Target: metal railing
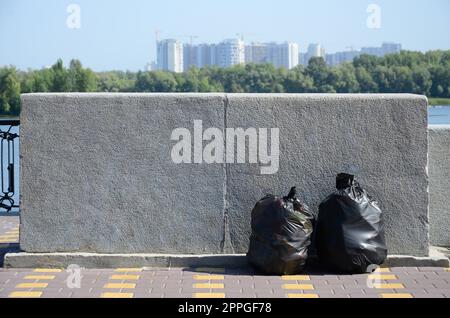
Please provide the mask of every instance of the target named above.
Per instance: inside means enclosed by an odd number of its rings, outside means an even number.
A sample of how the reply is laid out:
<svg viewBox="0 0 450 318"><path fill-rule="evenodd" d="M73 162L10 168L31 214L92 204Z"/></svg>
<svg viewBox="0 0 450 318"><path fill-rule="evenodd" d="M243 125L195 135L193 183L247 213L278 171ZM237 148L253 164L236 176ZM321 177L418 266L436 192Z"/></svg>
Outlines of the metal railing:
<svg viewBox="0 0 450 318"><path fill-rule="evenodd" d="M16 119L0 119L0 172L1 182L0 205L0 212L4 211L9 212L19 209L19 205L15 202L19 200L16 196L18 192L18 184L16 184L16 180L17 168L16 163L19 157L17 152L19 135L18 132L18 128L20 125L20 121ZM12 131L17 129L17 133Z"/></svg>

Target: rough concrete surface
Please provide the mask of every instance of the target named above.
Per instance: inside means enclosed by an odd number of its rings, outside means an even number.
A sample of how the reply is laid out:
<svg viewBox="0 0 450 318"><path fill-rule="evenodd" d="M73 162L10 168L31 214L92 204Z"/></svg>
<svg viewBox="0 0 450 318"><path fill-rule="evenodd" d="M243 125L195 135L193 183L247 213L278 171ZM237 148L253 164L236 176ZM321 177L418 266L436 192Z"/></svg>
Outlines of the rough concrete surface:
<svg viewBox="0 0 450 318"><path fill-rule="evenodd" d="M191 254L246 253L250 228L250 213L255 203L267 192L285 196L291 186L297 185L301 197L315 213L319 202L334 190L335 175L340 172L353 172L370 194L377 198L385 215L386 236L390 254L428 256L427 141L427 101L425 97L410 95L340 95L162 94L32 94L22 96L21 130L21 248L28 252L150 253ZM280 128L280 166L277 174L261 176L258 164L178 164L172 162L170 155L174 142L170 140L172 129L183 127L192 130L194 119L201 119L204 127Z"/></svg>
<svg viewBox="0 0 450 318"><path fill-rule="evenodd" d="M450 246L450 156L450 125L432 125L429 129L429 197L430 223L430 240L433 245L444 246Z"/></svg>
<svg viewBox="0 0 450 318"><path fill-rule="evenodd" d="M273 175L260 175L258 165L227 165L230 235L235 252L243 252L247 249L251 211L255 203L267 193L286 195L291 186L297 186L300 198L309 205L313 213L317 213L319 203L329 194L335 190L335 175L340 172L354 173L362 186L379 202L384 214L386 237L389 253L419 256L428 256L427 175L427 101L425 97L410 95L282 95L228 95L227 115L227 127L280 127L280 165L278 173Z"/></svg>
<svg viewBox="0 0 450 318"><path fill-rule="evenodd" d="M21 129L21 210L20 243L23 250L31 252L58 252L141 253L219 253L223 235L223 165L191 164L174 164L171 158L171 149L176 142L170 140L172 131L176 128L185 127L192 130L194 119L202 119L205 126L224 128L224 111L223 96L218 94L201 95L155 94L34 94L22 96Z"/></svg>

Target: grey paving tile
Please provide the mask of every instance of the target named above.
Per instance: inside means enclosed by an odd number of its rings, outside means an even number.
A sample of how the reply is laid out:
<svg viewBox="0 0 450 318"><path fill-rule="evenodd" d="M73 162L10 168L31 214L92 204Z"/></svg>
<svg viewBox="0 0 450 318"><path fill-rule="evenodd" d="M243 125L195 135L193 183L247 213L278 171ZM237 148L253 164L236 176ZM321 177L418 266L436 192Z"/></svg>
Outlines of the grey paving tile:
<svg viewBox="0 0 450 318"><path fill-rule="evenodd" d="M408 273L413 272L417 272L419 271L417 267L393 267L389 269L391 270L390 271L394 273L399 272L406 272Z"/></svg>
<svg viewBox="0 0 450 318"><path fill-rule="evenodd" d="M440 267L421 267L417 269L421 272L430 272L428 271L437 272L443 272L447 269Z"/></svg>

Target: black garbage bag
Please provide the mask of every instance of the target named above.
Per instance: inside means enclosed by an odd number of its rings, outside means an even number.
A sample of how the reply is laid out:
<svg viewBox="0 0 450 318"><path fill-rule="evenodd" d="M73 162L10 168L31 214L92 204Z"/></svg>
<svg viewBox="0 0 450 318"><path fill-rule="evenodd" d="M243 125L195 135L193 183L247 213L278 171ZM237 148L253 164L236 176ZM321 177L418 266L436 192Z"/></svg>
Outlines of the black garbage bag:
<svg viewBox="0 0 450 318"><path fill-rule="evenodd" d="M297 188L293 187L287 196L282 198L271 195L266 196L256 203L251 215L251 223L252 233L250 237L250 243L247 255L250 264L266 274L288 275L298 273L302 271L306 263L308 248L313 227L311 222L312 217L307 206L303 204L295 197Z"/></svg>
<svg viewBox="0 0 450 318"><path fill-rule="evenodd" d="M367 271L369 264L380 265L387 257L387 248L384 237L384 228L381 211L376 202L361 188L352 175L342 173L337 176L336 181L337 191L326 198L319 206L319 212L315 229L315 245L320 262L331 269L342 272L363 273Z"/></svg>

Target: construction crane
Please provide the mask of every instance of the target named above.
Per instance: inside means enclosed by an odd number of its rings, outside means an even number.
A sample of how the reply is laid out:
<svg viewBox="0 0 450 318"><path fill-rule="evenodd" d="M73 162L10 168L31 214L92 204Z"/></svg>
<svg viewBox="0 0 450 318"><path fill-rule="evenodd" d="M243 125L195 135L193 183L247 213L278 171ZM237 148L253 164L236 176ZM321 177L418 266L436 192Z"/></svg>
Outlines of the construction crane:
<svg viewBox="0 0 450 318"><path fill-rule="evenodd" d="M189 43L192 48L193 42L194 44L194 39L196 39L200 37L196 35L183 35L185 36L181 35L183 36L176 36L176 38L189 38Z"/></svg>

